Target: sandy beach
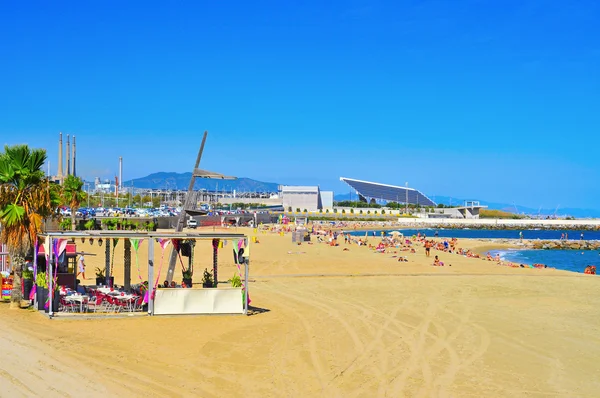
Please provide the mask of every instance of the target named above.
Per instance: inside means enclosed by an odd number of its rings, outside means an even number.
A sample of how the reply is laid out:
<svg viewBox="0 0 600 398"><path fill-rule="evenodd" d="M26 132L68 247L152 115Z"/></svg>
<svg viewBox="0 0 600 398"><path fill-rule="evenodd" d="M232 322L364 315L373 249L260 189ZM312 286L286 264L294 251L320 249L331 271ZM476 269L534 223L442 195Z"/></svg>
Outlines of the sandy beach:
<svg viewBox="0 0 600 398"><path fill-rule="evenodd" d="M478 259L433 251L430 259L419 246L414 254L402 252L410 261L398 262L392 253L379 253L357 245L292 244L290 235L259 233L260 243L251 246L251 285L253 316L146 317L81 320L49 319L30 310L8 310L8 304L0 305L0 348L3 353L0 387L6 396L138 396L365 397L383 396L404 397L594 397L600 390L597 359L600 355L600 278L551 269L513 268ZM77 249L99 254L86 257L88 284L93 284L94 267L104 265L103 248L85 243ZM197 247L194 282L199 282L203 269L212 267L211 250L208 242ZM227 281L235 270L230 249L225 248L219 256L219 281ZM146 278L147 241L139 252L140 275L132 264L132 281ZM122 243L118 243L115 258L115 283L122 284ZM459 246L476 251L490 247L490 242L459 240ZM435 254L447 265L443 267L431 266ZM380 238L370 237L370 242L378 243ZM252 234L250 228L237 231Z"/></svg>

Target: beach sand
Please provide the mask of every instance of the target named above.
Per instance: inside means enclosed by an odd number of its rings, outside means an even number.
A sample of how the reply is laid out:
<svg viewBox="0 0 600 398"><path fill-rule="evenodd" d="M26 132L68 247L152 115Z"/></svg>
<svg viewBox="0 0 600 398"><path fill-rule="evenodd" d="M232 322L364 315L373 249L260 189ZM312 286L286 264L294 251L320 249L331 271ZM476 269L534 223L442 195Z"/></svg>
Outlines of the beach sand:
<svg viewBox="0 0 600 398"><path fill-rule="evenodd" d="M251 274L250 295L254 309L252 316L145 317L83 320L49 319L31 310L9 310L7 305L0 305L0 348L3 353L0 381L1 396L190 396L217 397L230 396L273 397L289 396L360 397L445 397L596 396L600 390L597 359L600 355L600 279L594 276L547 269L510 268L485 261L432 251L432 258L426 260L423 247L408 255L409 263L397 262L392 253L380 254L356 245L333 247L322 244L291 244L291 235L259 234L260 243L251 246ZM210 243L198 245L195 282L199 282L203 269L212 267ZM88 278L93 278L93 267L103 265L103 248L85 243L77 248L100 254L86 257ZM235 270L228 246L219 255L219 280L226 281ZM118 243L115 258L115 280L122 283L122 243ZM459 246L476 250L490 242L459 240ZM143 279L146 275L147 241L139 253ZM452 266L434 267L430 265L435 254ZM138 278L135 260L131 270L133 283Z"/></svg>

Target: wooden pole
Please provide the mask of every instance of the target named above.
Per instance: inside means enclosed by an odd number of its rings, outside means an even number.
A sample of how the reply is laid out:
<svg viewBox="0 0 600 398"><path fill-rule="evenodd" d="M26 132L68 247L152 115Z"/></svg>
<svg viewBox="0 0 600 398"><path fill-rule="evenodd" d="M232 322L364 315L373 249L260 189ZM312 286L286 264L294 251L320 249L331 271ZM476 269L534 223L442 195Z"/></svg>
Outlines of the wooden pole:
<svg viewBox="0 0 600 398"><path fill-rule="evenodd" d="M153 301L154 292L154 238L150 237L148 239L148 314L153 316L154 306L154 299Z"/></svg>
<svg viewBox="0 0 600 398"><path fill-rule="evenodd" d="M110 245L111 239L107 237L104 241L105 247L105 278L106 286L112 287L110 283L111 268L110 265Z"/></svg>
<svg viewBox="0 0 600 398"><path fill-rule="evenodd" d="M195 183L194 171L199 167L207 136L207 131L205 131L203 137L199 151L197 157L188 188L184 204L183 209L180 214L176 227L176 232L182 232L185 222L187 214L186 209L190 208L190 203L192 199L193 195L192 195ZM169 262L169 266L166 279L170 284L173 278L175 266L176 266L177 254L176 250L172 248Z"/></svg>
<svg viewBox="0 0 600 398"><path fill-rule="evenodd" d="M213 287L217 288L218 278L218 248L220 240L218 239L213 239L212 243L213 247Z"/></svg>
<svg viewBox="0 0 600 398"><path fill-rule="evenodd" d="M131 289L131 243L128 238L124 238L124 287L127 292Z"/></svg>

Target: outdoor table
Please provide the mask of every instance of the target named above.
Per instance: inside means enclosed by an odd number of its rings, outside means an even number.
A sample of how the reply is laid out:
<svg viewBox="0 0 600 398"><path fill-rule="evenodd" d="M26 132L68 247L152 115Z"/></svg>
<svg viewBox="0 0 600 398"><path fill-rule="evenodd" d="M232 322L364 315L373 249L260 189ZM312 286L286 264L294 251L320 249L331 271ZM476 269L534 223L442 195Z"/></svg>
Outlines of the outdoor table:
<svg viewBox="0 0 600 398"><path fill-rule="evenodd" d="M89 298L89 296L77 294L76 295L64 296L64 298L66 301L70 301L77 302L80 304L80 312L83 312L83 305L87 298L88 300Z"/></svg>
<svg viewBox="0 0 600 398"><path fill-rule="evenodd" d="M125 301L130 300L130 302L128 304L128 310L131 311L132 311L132 306L133 302L132 299L133 299L137 296L130 294L126 294L122 296L119 294L120 295L115 295L114 298L120 301Z"/></svg>

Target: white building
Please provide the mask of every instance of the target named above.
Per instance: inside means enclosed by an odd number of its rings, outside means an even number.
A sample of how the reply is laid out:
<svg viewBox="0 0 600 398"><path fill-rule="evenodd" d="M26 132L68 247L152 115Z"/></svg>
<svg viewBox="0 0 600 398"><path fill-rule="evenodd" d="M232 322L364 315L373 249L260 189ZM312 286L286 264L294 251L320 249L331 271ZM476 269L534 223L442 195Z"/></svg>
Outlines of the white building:
<svg viewBox="0 0 600 398"><path fill-rule="evenodd" d="M295 211L298 209L301 211L307 210L308 211L316 211L323 208L322 203L320 190L318 186L281 186L280 190L283 206L286 211Z"/></svg>
<svg viewBox="0 0 600 398"><path fill-rule="evenodd" d="M333 210L334 193L333 191L320 191L322 209L326 209Z"/></svg>

